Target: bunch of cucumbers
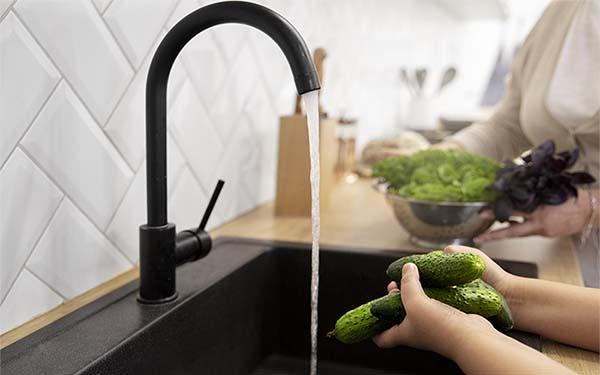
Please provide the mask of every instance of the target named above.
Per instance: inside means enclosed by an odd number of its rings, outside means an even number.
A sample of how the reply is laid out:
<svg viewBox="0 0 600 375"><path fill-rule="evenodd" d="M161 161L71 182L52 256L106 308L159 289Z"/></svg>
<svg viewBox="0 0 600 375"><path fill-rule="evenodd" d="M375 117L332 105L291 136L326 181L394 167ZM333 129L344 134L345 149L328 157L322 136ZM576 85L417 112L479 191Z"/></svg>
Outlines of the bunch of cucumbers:
<svg viewBox="0 0 600 375"><path fill-rule="evenodd" d="M514 326L510 310L503 296L491 286L480 279L485 269L485 264L479 255L468 253L447 253L437 250L426 254L413 255L401 258L390 264L387 270L387 274L391 280L400 283L402 276L402 267L407 263L414 263L419 271L421 283L427 296L452 306L466 313L480 315L486 318L499 330L509 330ZM356 343L370 338L394 325L401 323L405 316L400 293L396 291L385 296L366 303L346 313L337 320L334 330L327 335L344 343Z"/></svg>

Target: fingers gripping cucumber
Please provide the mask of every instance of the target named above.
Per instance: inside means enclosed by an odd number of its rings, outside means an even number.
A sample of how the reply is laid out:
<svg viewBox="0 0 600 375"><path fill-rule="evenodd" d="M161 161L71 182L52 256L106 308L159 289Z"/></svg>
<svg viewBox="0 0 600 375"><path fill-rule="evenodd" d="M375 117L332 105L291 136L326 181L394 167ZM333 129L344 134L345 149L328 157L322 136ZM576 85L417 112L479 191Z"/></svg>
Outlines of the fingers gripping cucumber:
<svg viewBox="0 0 600 375"><path fill-rule="evenodd" d="M444 287L465 284L482 277L485 267L483 260L478 255L469 253L445 253L439 250L424 254L412 255L398 259L389 266L387 270L387 274L390 279L399 282L402 277L402 267L407 263L414 263L418 268L421 282L424 287Z"/></svg>
<svg viewBox="0 0 600 375"><path fill-rule="evenodd" d="M497 293L501 300L501 309L498 313L492 316L487 319L498 329L504 331L512 329L514 325L512 314L507 302L501 293L497 292L495 288L494 288L482 280L478 279L468 284L468 285L485 289L490 290Z"/></svg>
<svg viewBox="0 0 600 375"><path fill-rule="evenodd" d="M491 317L499 313L502 308L502 297L494 290L486 289L468 284L466 285L449 288L425 288L424 291L427 296L449 305L469 314L477 314L487 318ZM405 315L401 299L399 292L390 294L385 298L373 302L371 306L371 313L376 317L393 321L398 324L402 321Z"/></svg>
<svg viewBox="0 0 600 375"><path fill-rule="evenodd" d="M375 316L371 313L371 305L389 297L386 296L366 303L346 313L338 319L335 325L335 329L327 334L327 337L334 337L341 342L347 344L359 342L372 337L377 334L391 327L397 323L384 318L382 319Z"/></svg>

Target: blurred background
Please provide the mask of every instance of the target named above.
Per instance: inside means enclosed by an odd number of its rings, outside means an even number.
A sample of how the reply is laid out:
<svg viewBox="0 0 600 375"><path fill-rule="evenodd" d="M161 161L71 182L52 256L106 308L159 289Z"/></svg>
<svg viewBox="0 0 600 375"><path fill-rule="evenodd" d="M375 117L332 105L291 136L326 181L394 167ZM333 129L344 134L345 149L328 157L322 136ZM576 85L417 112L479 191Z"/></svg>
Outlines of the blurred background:
<svg viewBox="0 0 600 375"><path fill-rule="evenodd" d="M149 61L161 38L180 18L210 1L180 0L0 0L0 270L0 334L133 267L138 261L138 226L145 222L144 87ZM326 55L323 61L322 106L327 115L353 126L349 133L357 156L368 142L412 128L433 141L440 134L485 117L502 96L505 77L515 52L549 1L545 0L271 0L258 2L278 11L296 26L312 50L320 46ZM243 25L219 26L196 37L179 56L170 77L168 102L169 194L169 217L180 228L196 226L218 177L228 181L209 225L213 228L275 197L280 117L294 114L296 96L291 74L279 49L264 35Z"/></svg>

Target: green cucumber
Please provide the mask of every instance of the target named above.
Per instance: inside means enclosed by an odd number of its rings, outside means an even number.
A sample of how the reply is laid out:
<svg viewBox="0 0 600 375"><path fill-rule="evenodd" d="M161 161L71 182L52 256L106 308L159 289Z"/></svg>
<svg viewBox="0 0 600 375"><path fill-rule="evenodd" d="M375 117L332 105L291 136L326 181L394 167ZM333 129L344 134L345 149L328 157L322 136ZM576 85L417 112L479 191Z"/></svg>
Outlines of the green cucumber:
<svg viewBox="0 0 600 375"><path fill-rule="evenodd" d="M341 342L346 344L355 343L366 340L398 323L384 319L378 318L371 314L371 305L381 300L389 298L386 296L366 303L346 313L338 319L335 325L335 329L327 334L327 337L334 337Z"/></svg>
<svg viewBox="0 0 600 375"><path fill-rule="evenodd" d="M467 285L469 285L490 290L496 293L500 296L502 303L502 307L498 314L488 318L488 319L496 328L500 330L505 331L512 329L514 325L512 314L507 302L503 296L493 287L482 280L478 279Z"/></svg>
<svg viewBox="0 0 600 375"><path fill-rule="evenodd" d="M468 253L446 253L439 250L424 254L412 255L398 259L389 266L387 270L388 277L393 281L400 282L402 277L402 267L407 263L413 263L418 267L421 284L425 287L445 287L466 284L481 277L485 269L485 264L479 255Z"/></svg>
<svg viewBox="0 0 600 375"><path fill-rule="evenodd" d="M449 305L469 314L477 314L487 318L497 315L502 310L502 297L495 291L467 284L462 286L443 288L424 288L424 291L427 296ZM374 301L371 307L371 314L379 318L390 320L398 324L403 320L405 315L399 291L390 294L384 298Z"/></svg>
<svg viewBox="0 0 600 375"><path fill-rule="evenodd" d="M396 324L400 324L406 316L399 291L395 291L385 296L364 304L344 314L336 323L335 330L329 333L327 337L334 337L344 343L356 343L372 337ZM508 305L502 295L491 286L481 280L477 279L468 284L455 287L439 288L424 288L424 292L430 297L469 314L477 314L486 318L499 330L508 330L512 328L513 324L511 313Z"/></svg>

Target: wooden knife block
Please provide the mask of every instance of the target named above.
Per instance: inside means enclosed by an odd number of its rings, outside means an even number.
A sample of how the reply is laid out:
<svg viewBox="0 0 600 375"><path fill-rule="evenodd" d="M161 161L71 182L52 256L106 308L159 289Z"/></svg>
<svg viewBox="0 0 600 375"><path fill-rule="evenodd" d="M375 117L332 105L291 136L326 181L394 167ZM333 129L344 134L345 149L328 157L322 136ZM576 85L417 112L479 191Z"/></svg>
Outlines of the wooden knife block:
<svg viewBox="0 0 600 375"><path fill-rule="evenodd" d="M281 116L280 122L276 196L275 201L275 214L279 216L311 216L311 189L309 177L310 169L310 161L307 124L305 115ZM320 208L327 207L335 180L335 166L337 149L336 132L337 120L329 118L320 118Z"/></svg>

